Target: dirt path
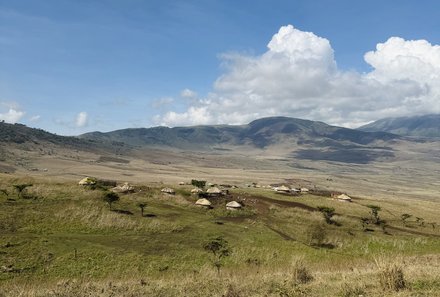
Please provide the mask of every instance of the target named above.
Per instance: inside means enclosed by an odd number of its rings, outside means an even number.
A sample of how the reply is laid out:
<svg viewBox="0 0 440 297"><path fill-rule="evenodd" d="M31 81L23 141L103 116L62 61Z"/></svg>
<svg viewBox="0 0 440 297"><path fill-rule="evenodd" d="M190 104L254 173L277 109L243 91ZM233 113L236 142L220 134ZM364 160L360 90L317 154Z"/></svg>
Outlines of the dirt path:
<svg viewBox="0 0 440 297"><path fill-rule="evenodd" d="M303 209L309 211L317 211L317 209L315 208L299 202L291 201L279 200L271 198L260 196L254 196L253 198L257 199L261 201L269 202L269 203L284 207L294 208L298 208Z"/></svg>
<svg viewBox="0 0 440 297"><path fill-rule="evenodd" d="M415 235L419 235L423 236L432 237L440 238L440 235L429 233L422 232L414 230L412 230L404 228L392 226L387 225L386 228L389 229L393 230L407 233Z"/></svg>
<svg viewBox="0 0 440 297"><path fill-rule="evenodd" d="M289 234L283 233L283 232L272 227L266 223L265 225L267 228L281 236L284 240L293 241L295 241L295 239L288 235Z"/></svg>

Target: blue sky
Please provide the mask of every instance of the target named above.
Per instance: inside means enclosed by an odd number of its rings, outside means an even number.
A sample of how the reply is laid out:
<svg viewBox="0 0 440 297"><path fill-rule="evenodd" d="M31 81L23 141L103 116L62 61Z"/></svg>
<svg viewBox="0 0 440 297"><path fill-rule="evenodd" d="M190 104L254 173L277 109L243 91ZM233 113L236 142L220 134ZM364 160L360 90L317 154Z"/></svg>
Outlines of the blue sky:
<svg viewBox="0 0 440 297"><path fill-rule="evenodd" d="M75 135L90 131L107 131L131 127L146 127L158 125L241 124L262 116L283 115L312 119L352 127L383 117L440 112L439 81L440 33L440 1L269 1L190 0L186 1L117 0L0 0L0 118L9 122L19 122L63 135ZM371 52L368 63L363 57L367 52ZM380 43L385 45L379 50L376 46Z"/></svg>

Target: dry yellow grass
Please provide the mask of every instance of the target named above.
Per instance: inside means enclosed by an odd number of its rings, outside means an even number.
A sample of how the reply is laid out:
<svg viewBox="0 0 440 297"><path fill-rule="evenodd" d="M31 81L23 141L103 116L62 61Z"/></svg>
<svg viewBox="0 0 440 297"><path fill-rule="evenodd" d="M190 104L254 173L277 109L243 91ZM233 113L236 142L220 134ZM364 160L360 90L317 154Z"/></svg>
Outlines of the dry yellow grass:
<svg viewBox="0 0 440 297"><path fill-rule="evenodd" d="M43 157L27 155L29 167L47 168L33 173L22 168L14 175L0 173L0 188L14 194L13 183L33 183L28 192L40 198L34 201L23 201L17 209L0 194L4 208L0 224L9 232L0 244L31 242L19 248L9 248L8 253L14 249L19 253L2 257L11 263L41 263L49 253L57 254L56 263L68 266L64 275L54 276L55 271L63 269L47 264L48 277L41 272L25 277L6 277L0 280L0 296L273 296L359 296L438 296L440 289L440 256L438 252L440 231L437 170L428 160L401 160L396 163L360 165L297 161L295 167L288 161L272 161L276 156L239 152L233 155L195 154L155 151L151 155L138 158L123 156L129 160L129 164L97 163L100 155L65 152ZM219 229L211 222L219 219L205 211L194 208L190 200L181 195L171 196L159 194L158 189L165 186L188 190L189 186L177 186L180 181L188 182L193 178L207 180L211 182L239 185L236 192L304 203L310 206L327 206L336 208L334 220L343 226L326 226L326 241L333 249L309 247L307 229L312 223L323 222L321 213L272 205L266 214L237 222L224 220L226 229ZM132 216L111 212L101 200L100 193L79 187L76 183L85 175L154 188L150 196L140 193L122 196L118 206L133 212ZM354 203L343 203L326 198L309 195L294 197L279 196L266 189L245 188L245 184L254 182L263 185L282 183L293 178L307 180L317 188L345 192L354 197ZM217 232L225 233L233 246L233 253L228 257L220 275L200 247L201 242ZM389 262L398 259L407 285L403 290L383 292L380 286L380 269L373 260L381 255ZM367 233L362 230L359 217L369 216L368 204L381 205L380 216L391 225L405 230L392 229L390 235L384 235L379 227L373 226L375 232ZM302 257L303 265L314 279L304 283L297 282L298 265L293 264L298 256ZM140 220L136 202L147 200L147 211L159 216ZM83 256L92 259L77 264L71 259L73 250L79 244L84 244ZM412 214L410 227L404 226L399 217L404 213ZM32 222L19 215L25 210ZM415 221L416 217L424 218L424 226ZM48 240L54 247L46 247L44 240ZM91 269L83 272L77 266Z"/></svg>

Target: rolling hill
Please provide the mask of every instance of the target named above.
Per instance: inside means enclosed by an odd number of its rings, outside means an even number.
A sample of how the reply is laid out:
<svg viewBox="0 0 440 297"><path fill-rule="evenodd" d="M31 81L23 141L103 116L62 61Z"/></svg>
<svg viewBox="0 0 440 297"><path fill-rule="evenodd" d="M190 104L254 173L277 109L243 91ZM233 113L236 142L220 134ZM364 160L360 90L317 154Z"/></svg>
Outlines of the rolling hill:
<svg viewBox="0 0 440 297"><path fill-rule="evenodd" d="M407 117L385 118L363 126L357 129L362 131L371 132L375 132L380 131L392 133L404 136L429 137L440 138L440 114L430 114L432 115L415 116L411 117Z"/></svg>
<svg viewBox="0 0 440 297"><path fill-rule="evenodd" d="M96 132L88 133L78 136L82 139L98 141L116 141L135 146L165 146L183 149L207 148L219 145L252 145L258 148L265 148L269 146L293 141L298 144L313 143L320 143L329 146L340 146L342 142L349 143L353 145L368 145L378 141L387 141L400 138L396 135L382 132L367 132L332 126L320 122L284 117L270 117L256 120L246 125L231 126L227 125L181 127L170 128L166 127L143 128L118 130L106 133Z"/></svg>
<svg viewBox="0 0 440 297"><path fill-rule="evenodd" d="M159 149L163 150L176 149L182 151L207 151L220 150L233 151L238 149L274 152L274 155L284 155L290 158L331 161L364 164L375 160L393 157L392 143L401 137L385 132L367 132L332 126L320 122L284 117L271 117L256 120L246 125L223 125L180 127L171 128L163 127L124 129L105 133L99 132L93 132L74 137L59 136L39 129L30 128L20 124L0 123L0 139L3 144L3 149L13 147L29 151L46 150L52 147L96 153L105 153L130 155L131 150Z"/></svg>

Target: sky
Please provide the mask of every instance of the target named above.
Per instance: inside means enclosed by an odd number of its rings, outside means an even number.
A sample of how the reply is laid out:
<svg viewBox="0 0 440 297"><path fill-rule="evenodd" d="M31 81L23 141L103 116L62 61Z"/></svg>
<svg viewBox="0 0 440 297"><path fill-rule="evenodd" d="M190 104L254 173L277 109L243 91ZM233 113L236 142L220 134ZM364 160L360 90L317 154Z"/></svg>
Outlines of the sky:
<svg viewBox="0 0 440 297"><path fill-rule="evenodd" d="M357 1L339 0L166 0L0 0L0 120L11 123L20 123L62 135L77 135L92 131L109 131L126 128L215 124L244 124L256 119L271 116L286 116L322 121L330 124L354 128L380 118L440 113L440 0Z"/></svg>

